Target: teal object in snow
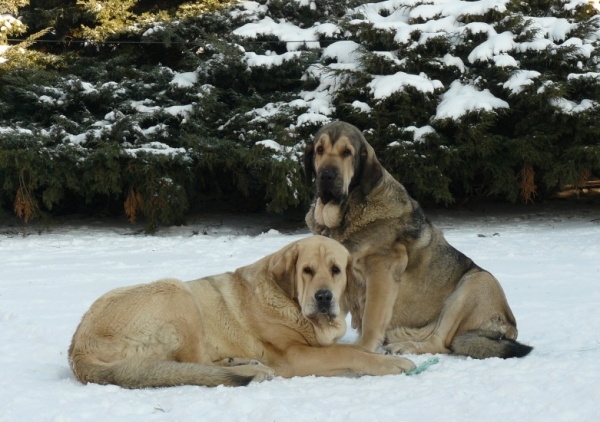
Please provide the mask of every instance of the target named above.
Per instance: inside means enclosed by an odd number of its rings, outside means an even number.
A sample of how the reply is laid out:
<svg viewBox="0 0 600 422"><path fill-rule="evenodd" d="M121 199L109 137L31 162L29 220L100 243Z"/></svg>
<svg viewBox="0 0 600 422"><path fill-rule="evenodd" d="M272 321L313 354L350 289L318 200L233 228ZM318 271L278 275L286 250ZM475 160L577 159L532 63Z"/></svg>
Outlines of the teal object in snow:
<svg viewBox="0 0 600 422"><path fill-rule="evenodd" d="M405 372L405 375L409 376L413 375L417 375L421 373L427 369L431 366L438 363L439 362L439 358L437 357L433 357L435 358L431 358L417 366L417 367L409 371Z"/></svg>

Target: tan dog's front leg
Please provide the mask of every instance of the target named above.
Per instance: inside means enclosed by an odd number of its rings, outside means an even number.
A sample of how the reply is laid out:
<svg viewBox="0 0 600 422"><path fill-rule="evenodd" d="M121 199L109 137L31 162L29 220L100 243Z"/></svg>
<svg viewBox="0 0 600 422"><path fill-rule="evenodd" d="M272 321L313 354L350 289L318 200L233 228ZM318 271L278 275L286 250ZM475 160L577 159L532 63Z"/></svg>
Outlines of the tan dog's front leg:
<svg viewBox="0 0 600 422"><path fill-rule="evenodd" d="M393 314L393 310L397 297L399 289L399 282L397 281L406 267L407 260L405 252L399 261L390 264L389 258L376 256L372 256L365 260L366 284L366 299L364 313L362 321L362 334L358 344L370 351L375 351L383 342L385 336L385 332L389 324Z"/></svg>
<svg viewBox="0 0 600 422"><path fill-rule="evenodd" d="M290 346L284 358L286 362L281 362L278 375L286 377L315 375L320 376L340 376L383 375L398 374L415 369L414 363L408 359L394 356L368 352L357 345L343 344L335 344L330 346L318 347L313 347L302 345Z"/></svg>

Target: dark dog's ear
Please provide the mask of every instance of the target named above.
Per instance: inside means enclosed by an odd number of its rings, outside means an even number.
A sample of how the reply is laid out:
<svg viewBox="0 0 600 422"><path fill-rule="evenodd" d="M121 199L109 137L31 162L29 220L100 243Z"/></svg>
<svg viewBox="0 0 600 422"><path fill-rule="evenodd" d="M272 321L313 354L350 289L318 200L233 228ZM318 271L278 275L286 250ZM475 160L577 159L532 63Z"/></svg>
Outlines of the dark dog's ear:
<svg viewBox="0 0 600 422"><path fill-rule="evenodd" d="M363 139L360 152L360 184L361 190L364 196L367 196L383 177L383 168L377 159L373 148Z"/></svg>
<svg viewBox="0 0 600 422"><path fill-rule="evenodd" d="M345 294L343 295L343 299L340 303L343 307L343 312L352 312L352 327L361 331L361 326L359 322L362 320L362 311L364 308L365 292L361 290L360 283L356 281L357 276L353 266L353 260L350 258L346 268L347 282Z"/></svg>
<svg viewBox="0 0 600 422"><path fill-rule="evenodd" d="M312 185L312 179L315 174L314 163L314 143L307 143L306 146L304 156L304 161L305 181L308 186Z"/></svg>
<svg viewBox="0 0 600 422"><path fill-rule="evenodd" d="M354 283L355 275L353 267L353 263L351 258L349 258L346 268L346 287L341 296L340 303L341 309L344 314L348 313L350 309L351 297L352 293L351 290Z"/></svg>
<svg viewBox="0 0 600 422"><path fill-rule="evenodd" d="M351 257L349 257L348 262L346 267L347 285L348 287L353 282L354 276L353 261Z"/></svg>
<svg viewBox="0 0 600 422"><path fill-rule="evenodd" d="M292 243L273 254L269 262L269 271L272 275L275 282L289 298L293 299L297 296L296 281L296 263L298 258L299 250L297 243Z"/></svg>

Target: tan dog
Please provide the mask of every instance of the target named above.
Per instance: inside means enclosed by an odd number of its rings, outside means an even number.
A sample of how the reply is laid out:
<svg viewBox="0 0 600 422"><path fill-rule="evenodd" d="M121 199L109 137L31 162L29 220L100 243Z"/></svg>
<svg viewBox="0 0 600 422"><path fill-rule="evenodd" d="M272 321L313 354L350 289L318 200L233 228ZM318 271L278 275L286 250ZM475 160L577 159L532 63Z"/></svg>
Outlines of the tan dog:
<svg viewBox="0 0 600 422"><path fill-rule="evenodd" d="M74 335L69 351L69 361L74 374L83 383L115 384L130 388L156 387L189 384L211 386L223 384L235 386L270 378L274 375L288 377L312 375L326 376L367 374L372 375L397 374L415 367L408 359L371 353L355 345L337 345L336 341L346 332L345 317L347 313L342 300L351 271L351 261L348 251L336 241L320 236L314 236L293 243L253 264L238 269L234 272L203 278L185 283L172 279L113 290L98 299L84 316Z"/></svg>
<svg viewBox="0 0 600 422"><path fill-rule="evenodd" d="M305 169L309 181L316 175L316 198L306 216L306 222L313 233L328 236L343 243L353 255L356 276L347 289L353 326L361 332L359 344L372 351L383 345L389 353L452 353L479 358L494 357L523 357L533 348L515 341L517 334L516 322L499 283L491 274L477 266L473 261L447 243L442 233L431 224L416 201L410 197L404 187L381 166L372 148L357 128L343 121L325 125L306 148Z"/></svg>

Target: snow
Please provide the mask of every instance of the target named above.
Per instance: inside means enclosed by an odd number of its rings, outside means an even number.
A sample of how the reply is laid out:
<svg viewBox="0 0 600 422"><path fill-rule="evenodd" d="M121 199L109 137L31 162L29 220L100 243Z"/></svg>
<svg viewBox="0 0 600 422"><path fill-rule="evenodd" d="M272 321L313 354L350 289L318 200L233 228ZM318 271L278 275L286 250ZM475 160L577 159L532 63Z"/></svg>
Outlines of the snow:
<svg viewBox="0 0 600 422"><path fill-rule="evenodd" d="M519 65L517 61L512 56L505 53L501 53L492 57L494 64L498 67L518 67Z"/></svg>
<svg viewBox="0 0 600 422"><path fill-rule="evenodd" d="M11 46L5 45L0 45L0 65L8 60L1 57L7 52L10 47Z"/></svg>
<svg viewBox="0 0 600 422"><path fill-rule="evenodd" d="M285 230L285 225L248 216L235 219L225 216L196 219L187 226L164 228L155 236L144 236L138 226L107 225L93 220L83 220L76 225L57 225L39 235L36 228L7 223L0 229L0 337L0 396L2 421L173 421L217 420L222 421L365 421L369 420L452 421L596 421L600 394L600 306L600 211L592 206L585 212L550 212L534 207L507 214L436 213L428 215L444 231L448 241L499 278L518 322L519 340L536 348L525 359L492 359L482 360L440 355L440 362L416 377L403 375L357 378L279 378L241 388L188 386L142 390L127 390L116 386L82 385L73 376L67 364L67 349L80 318L95 299L110 289L170 276L186 280L230 270L251 263L293 241L309 235L303 227ZM342 341L354 342L357 333L350 331ZM421 364L432 355L409 357Z"/></svg>
<svg viewBox="0 0 600 422"><path fill-rule="evenodd" d="M255 116L248 123L265 122L270 118L276 115L281 113L281 109L285 107L287 104L283 102L279 102L275 104L273 103L267 103L264 107L260 108L256 108L251 111L246 113L246 115L251 116Z"/></svg>
<svg viewBox="0 0 600 422"><path fill-rule="evenodd" d="M164 108L164 111L174 116L179 116L184 117L191 113L193 107L192 103L187 105L177 105Z"/></svg>
<svg viewBox="0 0 600 422"><path fill-rule="evenodd" d="M276 36L279 40L287 42L287 51L295 51L304 46L308 48L319 48L318 36L321 32L330 33L332 29L332 24L327 24L322 30L318 25L304 29L283 20L277 22L269 17L265 17L261 20L256 22L248 23L236 29L232 32L240 37L255 38L259 35L271 35Z"/></svg>
<svg viewBox="0 0 600 422"><path fill-rule="evenodd" d="M323 66L313 65L307 71L306 73L319 80L319 85L315 91L301 91L300 94L302 104L309 109L304 113L298 116L296 126L302 126L306 124L321 124L329 122L329 117L334 110L331 93L336 91L338 85L343 81L343 77L338 76L327 68ZM298 99L292 102L299 105Z"/></svg>
<svg viewBox="0 0 600 422"><path fill-rule="evenodd" d="M91 94L96 93L98 92L96 88L91 83L79 80L75 81L76 80L72 80L71 83L78 83L80 84L82 89L83 89L83 93L87 94Z"/></svg>
<svg viewBox="0 0 600 422"><path fill-rule="evenodd" d="M503 86L504 88L510 90L514 94L518 94L522 92L525 86L533 84L533 79L538 78L542 74L536 71L519 70L513 73L509 79Z"/></svg>
<svg viewBox="0 0 600 422"><path fill-rule="evenodd" d="M260 141L256 142L256 145L261 145L267 148L271 149L277 152L283 151L283 146L273 140L262 140L264 141Z"/></svg>
<svg viewBox="0 0 600 422"><path fill-rule="evenodd" d="M367 103L356 100L351 104L355 109L356 109L360 111L360 112L369 113L373 110L372 109Z"/></svg>
<svg viewBox="0 0 600 422"><path fill-rule="evenodd" d="M466 70L464 63L461 58L453 56L448 53L444 55L443 59L443 63L447 66L452 66L456 67L461 71L459 72L464 73Z"/></svg>
<svg viewBox="0 0 600 422"><path fill-rule="evenodd" d="M180 154L186 154L186 148L174 148L167 145L163 143L155 141L131 148L126 148L124 151L131 156L135 157L138 153L142 152L151 154L164 155L168 155L170 156ZM159 126L147 129L146 130L147 133L152 133L156 131L160 131L166 129L163 124Z"/></svg>
<svg viewBox="0 0 600 422"><path fill-rule="evenodd" d="M395 52L385 51L372 51L372 53L389 61L390 61L399 66L403 66L407 63L407 59L406 58L400 59L398 59L397 55Z"/></svg>
<svg viewBox="0 0 600 422"><path fill-rule="evenodd" d="M591 100L585 99L578 103L573 101L568 100L564 98L556 98L550 100L550 104L560 110L566 114L574 114L583 112L597 107L599 105L597 103Z"/></svg>
<svg viewBox="0 0 600 422"><path fill-rule="evenodd" d="M596 79L600 78L600 73L596 72L587 72L584 74L573 74L573 73L568 75L568 79L575 79L588 78L592 78Z"/></svg>
<svg viewBox="0 0 600 422"><path fill-rule="evenodd" d="M258 13L265 13L268 11L268 7L266 5L262 5L257 2L253 1L240 1L235 5L241 7L241 10L235 9L230 12L231 16L236 19L242 16L256 15Z"/></svg>
<svg viewBox="0 0 600 422"><path fill-rule="evenodd" d="M308 112L300 115L297 120L297 127L301 127L305 125L310 125L319 124L323 125L328 123L332 120L322 113Z"/></svg>
<svg viewBox="0 0 600 422"><path fill-rule="evenodd" d="M198 76L195 72L183 72L181 73L176 73L173 78L170 82L170 84L181 88L188 88L193 86L197 82Z"/></svg>
<svg viewBox="0 0 600 422"><path fill-rule="evenodd" d="M362 55L359 50L360 44L353 41L339 41L332 44L325 48L322 54L322 58L335 58L338 63L354 63L361 59Z"/></svg>
<svg viewBox="0 0 600 422"><path fill-rule="evenodd" d="M551 40L545 39L538 39L533 41L520 43L521 44L515 44L516 49L522 53L530 51L541 51L553 46L554 44Z"/></svg>
<svg viewBox="0 0 600 422"><path fill-rule="evenodd" d="M400 71L393 75L375 76L371 82L367 85L370 89L375 99L383 99L392 95L396 92L404 89L405 86L411 86L417 90L426 93L432 93L437 89L443 88L443 84L438 80L432 80L424 73L417 75L410 74Z"/></svg>
<svg viewBox="0 0 600 422"><path fill-rule="evenodd" d="M144 37L152 35L152 34L161 32L165 30L165 26L163 24L155 23L154 26L146 30L142 35L142 37Z"/></svg>
<svg viewBox="0 0 600 422"><path fill-rule="evenodd" d="M508 103L496 97L487 89L480 91L475 87L471 85L464 85L458 81L454 81L451 85L450 89L441 96L441 101L437 107L435 119L441 119L450 118L456 120L468 112L480 110L491 112L498 108L509 108Z"/></svg>
<svg viewBox="0 0 600 422"><path fill-rule="evenodd" d="M418 43L423 44L427 42L431 35L443 35L439 34L446 31L450 33L457 25L456 19L453 15L436 20L430 20L422 24L415 24L406 26L398 30L394 39L397 43L407 43L409 40L413 32L419 31L422 34Z"/></svg>
<svg viewBox="0 0 600 422"><path fill-rule="evenodd" d="M21 21L13 16L8 14L0 13L0 32L2 32L6 33L10 30L13 29L13 25L17 27L21 27L23 25Z"/></svg>
<svg viewBox="0 0 600 422"><path fill-rule="evenodd" d="M14 128L6 127L0 127L0 133L22 133L26 134L33 135L32 131L28 129L18 127Z"/></svg>
<svg viewBox="0 0 600 422"><path fill-rule="evenodd" d="M597 9L598 10L600 10L600 1L596 0L569 0L564 3L563 8L565 10L573 10L577 7L583 5L589 5Z"/></svg>
<svg viewBox="0 0 600 422"><path fill-rule="evenodd" d="M567 39L567 34L577 27L577 24L571 23L566 19L553 17L530 17L529 19L533 22L532 29L539 30L541 34L553 41L562 41Z"/></svg>
<svg viewBox="0 0 600 422"><path fill-rule="evenodd" d="M263 67L270 68L274 66L281 66L284 62L294 60L300 56L301 52L287 52L280 55L273 52L268 52L264 55L260 55L252 52L245 53L246 63L251 67L257 67L261 66Z"/></svg>
<svg viewBox="0 0 600 422"><path fill-rule="evenodd" d="M482 16L492 10L502 13L506 10L506 5L510 0L482 0L469 2L460 0L446 0L444 1L438 1L433 4L421 4L413 8L408 15L412 18L432 19L438 16L458 16L475 15Z"/></svg>
<svg viewBox="0 0 600 422"><path fill-rule="evenodd" d="M254 145L260 145L273 151L274 151L273 158L279 161L282 161L286 158L290 158L293 160L297 160L297 155L301 150L303 153L303 145L297 145L289 147L282 145L275 141L271 139L264 140L258 141ZM291 185L289 177L288 178L288 185Z"/></svg>
<svg viewBox="0 0 600 422"><path fill-rule="evenodd" d="M414 140L416 142L422 142L425 136L430 133L434 133L436 132L434 128L428 125L421 127L411 126L405 127L405 131L414 133L413 134Z"/></svg>
<svg viewBox="0 0 600 422"><path fill-rule="evenodd" d="M511 51L515 48L516 44L513 39L514 36L509 30L500 34L496 34L488 37L488 40L478 46L469 54L468 59L470 63L474 63L479 60L488 60L495 56L505 52Z"/></svg>
<svg viewBox="0 0 600 422"><path fill-rule="evenodd" d="M153 104L153 101L150 99L146 99L141 101L130 100L129 103L134 109L141 113L152 113L158 110L161 110L159 106L150 105L150 106L146 104Z"/></svg>
<svg viewBox="0 0 600 422"><path fill-rule="evenodd" d="M589 58L594 50L594 46L588 43L584 44L583 40L577 37L573 37L566 40L561 46L564 47L574 46L577 47L575 55L576 53L586 58Z"/></svg>

